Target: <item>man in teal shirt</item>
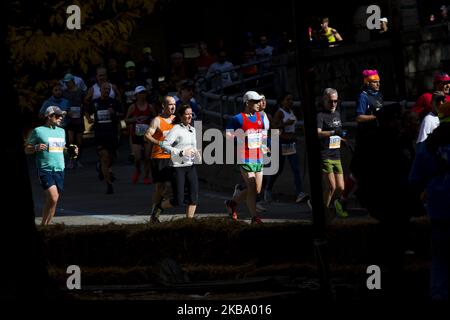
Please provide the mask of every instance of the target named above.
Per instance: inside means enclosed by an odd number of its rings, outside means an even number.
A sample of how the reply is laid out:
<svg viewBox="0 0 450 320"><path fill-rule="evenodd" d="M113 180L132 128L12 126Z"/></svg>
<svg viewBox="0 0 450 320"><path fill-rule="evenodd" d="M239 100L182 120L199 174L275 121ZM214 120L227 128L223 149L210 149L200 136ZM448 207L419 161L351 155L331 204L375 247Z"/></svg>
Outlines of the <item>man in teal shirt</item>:
<svg viewBox="0 0 450 320"><path fill-rule="evenodd" d="M40 182L45 192L45 199L43 208L41 225L48 225L55 214L57 202L60 194L63 190L64 178L64 154L66 141L65 138L65 130L60 127L61 123L66 112L55 106L49 106L45 111L44 115L46 121L45 125L35 128L31 134L25 148L25 153L30 154L36 154L36 165ZM78 149L75 147L74 153L78 154Z"/></svg>

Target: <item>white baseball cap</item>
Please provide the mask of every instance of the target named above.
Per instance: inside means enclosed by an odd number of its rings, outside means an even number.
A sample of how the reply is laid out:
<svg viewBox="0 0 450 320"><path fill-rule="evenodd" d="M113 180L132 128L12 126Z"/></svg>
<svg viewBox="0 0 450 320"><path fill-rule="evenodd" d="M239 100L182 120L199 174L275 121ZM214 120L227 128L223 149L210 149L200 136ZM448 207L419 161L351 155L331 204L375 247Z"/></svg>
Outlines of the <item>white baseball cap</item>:
<svg viewBox="0 0 450 320"><path fill-rule="evenodd" d="M256 100L258 101L263 99L264 97L258 94L257 92L253 91L248 91L244 94L243 99L243 101L244 103L249 101L252 100Z"/></svg>
<svg viewBox="0 0 450 320"><path fill-rule="evenodd" d="M144 86L143 86L137 86L135 89L134 93L137 94L142 92L147 90L146 89Z"/></svg>

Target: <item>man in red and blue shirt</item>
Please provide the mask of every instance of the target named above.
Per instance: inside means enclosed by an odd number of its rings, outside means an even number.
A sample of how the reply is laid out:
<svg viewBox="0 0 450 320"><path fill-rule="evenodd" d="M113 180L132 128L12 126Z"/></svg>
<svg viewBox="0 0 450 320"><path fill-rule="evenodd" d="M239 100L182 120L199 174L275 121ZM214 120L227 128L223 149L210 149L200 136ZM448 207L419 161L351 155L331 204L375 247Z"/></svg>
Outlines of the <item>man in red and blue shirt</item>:
<svg viewBox="0 0 450 320"><path fill-rule="evenodd" d="M264 126L264 116L259 113L259 105L263 97L254 91L247 91L243 97L243 101L245 105L244 111L232 117L227 127L227 138L238 138L238 162L241 174L246 184L247 188L238 193L233 199L224 202L233 220L237 220L237 206L240 201L246 199L247 205L252 216L252 223L260 223L262 222L256 211L256 196L261 191L263 174L263 153L261 149L262 145L262 138Z"/></svg>

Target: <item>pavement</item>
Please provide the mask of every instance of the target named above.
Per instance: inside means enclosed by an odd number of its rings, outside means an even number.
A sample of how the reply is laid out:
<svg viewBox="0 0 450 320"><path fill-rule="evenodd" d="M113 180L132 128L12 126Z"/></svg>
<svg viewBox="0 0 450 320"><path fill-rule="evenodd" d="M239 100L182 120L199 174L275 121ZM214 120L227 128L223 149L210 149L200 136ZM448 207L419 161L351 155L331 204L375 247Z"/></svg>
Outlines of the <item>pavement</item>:
<svg viewBox="0 0 450 320"><path fill-rule="evenodd" d="M122 224L136 224L148 222L151 205L151 199L154 185L143 185L142 179L136 184L132 184L131 179L134 172L134 165L128 161L129 151L128 143L123 141L118 151L118 156L112 168L117 179L114 183L114 194L107 196L105 183L98 180L95 166L97 161L95 147L88 141L80 161L85 167L65 171L65 191L61 194L53 224L62 223L66 225L99 225L111 223ZM200 192L196 218L209 217L227 217L224 201L232 196L234 184L240 182L239 174L235 166L213 165L215 166L199 165ZM267 211L260 214L264 222L285 222L290 221L312 223L312 213L306 203L296 204L294 200L293 185L290 169L286 168L273 189L275 201L269 204L265 204ZM43 192L38 180L33 156L28 156L28 161L36 218L36 223L40 223L43 200ZM161 216L161 221L168 221L185 217L183 208L172 208L165 211ZM250 215L244 203L241 203L238 211L240 220L250 222ZM358 219L367 217L366 213L355 207L353 217ZM308 190L306 178L305 189Z"/></svg>

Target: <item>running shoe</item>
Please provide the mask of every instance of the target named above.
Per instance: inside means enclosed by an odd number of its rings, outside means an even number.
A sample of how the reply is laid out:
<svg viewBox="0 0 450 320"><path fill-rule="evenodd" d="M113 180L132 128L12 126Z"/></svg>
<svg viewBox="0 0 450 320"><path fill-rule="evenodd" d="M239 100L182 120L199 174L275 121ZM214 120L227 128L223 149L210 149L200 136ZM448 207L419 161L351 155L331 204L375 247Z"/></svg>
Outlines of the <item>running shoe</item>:
<svg viewBox="0 0 450 320"><path fill-rule="evenodd" d="M300 203L308 199L309 197L309 195L303 192L300 192L297 197L296 199L296 203Z"/></svg>
<svg viewBox="0 0 450 320"><path fill-rule="evenodd" d="M150 223L153 224L157 224L161 223L161 222L157 216L152 215L150 219Z"/></svg>
<svg viewBox="0 0 450 320"><path fill-rule="evenodd" d="M229 215L232 220L237 221L238 217L237 212L237 208L236 203L232 200L227 200L223 203L225 203L226 208Z"/></svg>
<svg viewBox="0 0 450 320"><path fill-rule="evenodd" d="M251 223L252 224L262 224L263 222L259 216L254 216L253 218L252 216Z"/></svg>
<svg viewBox="0 0 450 320"><path fill-rule="evenodd" d="M341 218L347 218L348 216L348 214L346 210L345 212L342 206L342 205L338 199L337 198L334 202L334 206L336 211L336 215Z"/></svg>

